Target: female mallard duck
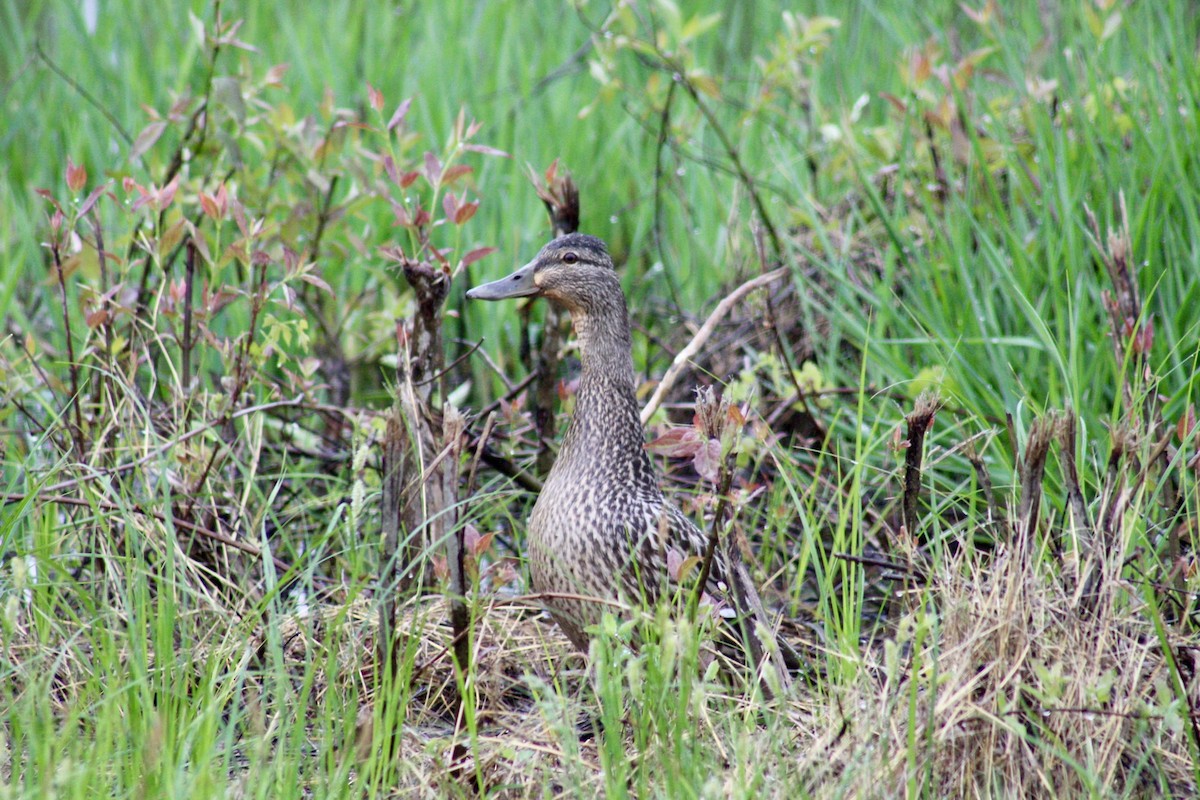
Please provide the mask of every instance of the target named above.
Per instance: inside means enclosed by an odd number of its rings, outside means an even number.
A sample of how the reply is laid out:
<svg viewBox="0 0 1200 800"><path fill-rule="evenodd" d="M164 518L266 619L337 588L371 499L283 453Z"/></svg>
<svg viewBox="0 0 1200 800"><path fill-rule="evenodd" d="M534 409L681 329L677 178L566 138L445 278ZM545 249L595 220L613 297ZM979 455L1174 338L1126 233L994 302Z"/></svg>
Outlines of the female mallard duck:
<svg viewBox="0 0 1200 800"><path fill-rule="evenodd" d="M665 501L644 444L645 434L639 416L626 300L612 261L602 240L585 234L567 234L548 243L531 262L507 277L469 290L466 297L485 301L539 295L570 312L577 337L582 368L575 410L556 459L533 508L528 528L532 581L556 621L577 648L587 651L587 627L600 621L604 605L587 599L655 602L664 590L671 590L668 552L683 558L704 555L707 537L675 506ZM752 581L742 562L730 564L718 548L706 588L726 618L743 621L752 655L765 651L756 631L771 629ZM765 648L786 682L776 647Z"/></svg>

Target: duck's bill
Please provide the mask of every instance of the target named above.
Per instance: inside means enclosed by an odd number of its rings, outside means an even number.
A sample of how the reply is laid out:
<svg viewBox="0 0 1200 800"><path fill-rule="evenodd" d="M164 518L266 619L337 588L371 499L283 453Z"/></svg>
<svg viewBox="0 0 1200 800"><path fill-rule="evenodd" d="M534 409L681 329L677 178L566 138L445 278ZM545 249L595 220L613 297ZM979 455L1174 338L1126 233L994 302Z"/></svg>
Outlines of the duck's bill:
<svg viewBox="0 0 1200 800"><path fill-rule="evenodd" d="M519 269L507 277L472 288L465 294L468 299L493 300L530 296L537 293L538 288L534 281L534 264L530 263Z"/></svg>

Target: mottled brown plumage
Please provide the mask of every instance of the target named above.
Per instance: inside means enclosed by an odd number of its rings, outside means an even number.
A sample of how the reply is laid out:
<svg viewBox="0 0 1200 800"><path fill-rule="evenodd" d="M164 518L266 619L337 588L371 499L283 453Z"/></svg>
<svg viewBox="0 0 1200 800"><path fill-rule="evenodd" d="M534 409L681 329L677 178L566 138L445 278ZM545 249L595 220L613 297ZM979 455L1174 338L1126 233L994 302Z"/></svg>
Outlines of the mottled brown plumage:
<svg viewBox="0 0 1200 800"><path fill-rule="evenodd" d="M664 499L648 455L636 397L627 307L622 288L604 243L597 237L572 233L549 242L529 264L508 277L470 290L468 298L496 300L510 297L541 296L570 312L578 340L582 370L575 409L556 460L533 509L527 530L534 590L546 594L547 608L573 643L586 652L588 642L587 627L600 621L605 605L581 598L652 604L673 586L668 567L669 552L683 559L704 554L707 538L678 508ZM718 548L706 589L724 617L768 625L758 595L743 564L729 564ZM770 646L776 666L781 666L776 649Z"/></svg>

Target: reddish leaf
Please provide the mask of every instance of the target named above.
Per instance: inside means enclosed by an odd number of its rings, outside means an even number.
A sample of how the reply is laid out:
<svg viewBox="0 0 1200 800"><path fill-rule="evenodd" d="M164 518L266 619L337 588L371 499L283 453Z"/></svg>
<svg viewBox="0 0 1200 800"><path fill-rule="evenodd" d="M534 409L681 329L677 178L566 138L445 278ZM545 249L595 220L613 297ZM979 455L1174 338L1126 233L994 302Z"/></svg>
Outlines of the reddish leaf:
<svg viewBox="0 0 1200 800"><path fill-rule="evenodd" d="M908 109L906 104L899 97L887 92L881 92L879 96L892 105L895 109L901 113L906 113Z"/></svg>
<svg viewBox="0 0 1200 800"><path fill-rule="evenodd" d="M386 129L390 131L402 123L407 114L411 104L411 97L401 102L387 123Z"/></svg>
<svg viewBox="0 0 1200 800"><path fill-rule="evenodd" d="M485 247L472 250L465 254L462 259L462 265L467 266L479 260L496 251L497 247Z"/></svg>
<svg viewBox="0 0 1200 800"><path fill-rule="evenodd" d="M210 316L214 314L237 299L238 295L234 289L223 288L208 296L206 287L205 292L204 305L207 311Z"/></svg>
<svg viewBox="0 0 1200 800"><path fill-rule="evenodd" d="M290 276L295 275L300 265L300 256L295 250L285 244L282 248L283 259L287 275Z"/></svg>
<svg viewBox="0 0 1200 800"><path fill-rule="evenodd" d="M266 85L276 87L280 86L282 79L290 68L290 64L286 63L282 63L273 66L268 69L265 80Z"/></svg>
<svg viewBox="0 0 1200 800"><path fill-rule="evenodd" d="M87 172L84 166L75 164L72 159L68 156L65 174L68 187L72 192L77 193L83 189L87 181Z"/></svg>
<svg viewBox="0 0 1200 800"><path fill-rule="evenodd" d="M383 165L385 172L394 185L399 186L401 181L401 176L393 158L389 155L385 155L382 160Z"/></svg>
<svg viewBox="0 0 1200 800"><path fill-rule="evenodd" d="M495 534L494 530L489 532L478 537L471 550L471 554L477 558L488 551L492 544Z"/></svg>
<svg viewBox="0 0 1200 800"><path fill-rule="evenodd" d="M491 583L493 589L512 584L518 580L518 573L514 567L512 561L509 557L505 557L490 563L485 573Z"/></svg>
<svg viewBox="0 0 1200 800"><path fill-rule="evenodd" d="M211 264L212 260L206 239L198 234L194 226L189 221L187 224L187 230L191 241L205 262Z"/></svg>
<svg viewBox="0 0 1200 800"><path fill-rule="evenodd" d="M682 553L674 547L669 547L666 554L668 574L676 583L683 583L702 561L700 556L694 554L685 558Z"/></svg>
<svg viewBox="0 0 1200 800"><path fill-rule="evenodd" d="M462 224L469 220L476 212L479 206L479 202L475 201L461 205L453 216L453 220L455 224Z"/></svg>
<svg viewBox="0 0 1200 800"><path fill-rule="evenodd" d="M55 209L61 212L61 206L53 195L49 190L42 188L34 188L35 193L47 200L52 204Z"/></svg>
<svg viewBox="0 0 1200 800"><path fill-rule="evenodd" d="M88 314L85 319L88 329L94 329L108 321L109 317L108 311L104 308L100 308Z"/></svg>
<svg viewBox="0 0 1200 800"><path fill-rule="evenodd" d="M395 224L401 227L410 227L412 224L412 220L406 208L401 204L395 200L391 200L395 220Z"/></svg>
<svg viewBox="0 0 1200 800"><path fill-rule="evenodd" d="M381 112L382 110L384 99L382 93L368 82L367 85L369 102L372 108L377 112Z"/></svg>
<svg viewBox="0 0 1200 800"><path fill-rule="evenodd" d="M203 212L212 219L219 221L218 211L215 199L203 192L199 192L199 199Z"/></svg>
<svg viewBox="0 0 1200 800"><path fill-rule="evenodd" d="M159 211L165 210L172 202L178 188L179 180L179 175L177 174L172 180L158 192L156 206Z"/></svg>
<svg viewBox="0 0 1200 800"><path fill-rule="evenodd" d="M703 442L695 428L691 427L681 427L671 429L645 445L648 450L659 453L669 457L694 457L702 447Z"/></svg>
<svg viewBox="0 0 1200 800"><path fill-rule="evenodd" d="M165 131L167 124L164 120L151 123L144 128L136 138L131 149L129 157L131 161L139 159L142 155L150 149Z"/></svg>
<svg viewBox="0 0 1200 800"><path fill-rule="evenodd" d="M193 99L187 96L183 96L176 100L168 110L167 114L167 118L174 122L179 122L184 120ZM157 114L154 119L158 119Z"/></svg>
<svg viewBox="0 0 1200 800"><path fill-rule="evenodd" d="M742 410L738 406L730 405L727 414L729 421L739 427L745 426L746 422L746 417Z"/></svg>
<svg viewBox="0 0 1200 800"><path fill-rule="evenodd" d="M453 219L455 216L458 209L458 200L452 192L447 192L443 198L443 210L447 218Z"/></svg>
<svg viewBox="0 0 1200 800"><path fill-rule="evenodd" d="M504 151L484 145L470 144L465 144L462 149L487 155L508 158L511 155Z"/></svg>
<svg viewBox="0 0 1200 800"><path fill-rule="evenodd" d="M300 276L300 279L307 283L316 287L327 293L331 296L334 294L332 288L323 279L316 275L311 273L305 273Z"/></svg>
<svg viewBox="0 0 1200 800"><path fill-rule="evenodd" d="M464 550L469 553L473 553L476 546L480 538L478 528L469 522L464 524L463 533L463 542Z"/></svg>
<svg viewBox="0 0 1200 800"><path fill-rule="evenodd" d="M131 206L131 210L136 211L145 206L153 202L157 195L157 191L151 184L151 189L147 190L139 186L136 187L140 195Z"/></svg>
<svg viewBox="0 0 1200 800"><path fill-rule="evenodd" d="M407 188L413 184L421 174L417 170L404 173L401 177L400 184L401 188Z"/></svg>
<svg viewBox="0 0 1200 800"><path fill-rule="evenodd" d="M452 183L458 178L464 175L470 174L473 170L472 166L459 164L453 165L446 169L442 177L443 185L448 185Z"/></svg>
<svg viewBox="0 0 1200 800"><path fill-rule="evenodd" d="M111 183L108 181L97 187L92 191L81 205L78 214L79 218L85 216L92 208L98 200L107 190Z"/></svg>
<svg viewBox="0 0 1200 800"><path fill-rule="evenodd" d="M394 245L392 246L383 246L379 248L379 252L383 257L401 264L407 263L407 258L402 248Z"/></svg>
<svg viewBox="0 0 1200 800"><path fill-rule="evenodd" d="M436 155L430 151L426 151L424 155L424 160L425 176L431 185L437 185L441 176L442 164Z"/></svg>
<svg viewBox="0 0 1200 800"><path fill-rule="evenodd" d="M431 560L435 577L439 580L446 580L449 575L448 563L446 556L434 555Z"/></svg>
<svg viewBox="0 0 1200 800"><path fill-rule="evenodd" d="M214 195L208 195L202 191L199 195L200 201L205 214L214 220L219 222L223 220L226 214L228 207L228 198L226 186L223 182L218 188Z"/></svg>
<svg viewBox="0 0 1200 800"><path fill-rule="evenodd" d="M1195 427L1197 422L1197 417L1194 405L1189 405L1185 412L1179 419L1176 426L1176 434L1181 442L1185 440Z"/></svg>
<svg viewBox="0 0 1200 800"><path fill-rule="evenodd" d="M236 198L230 198L230 207L233 213L234 218L243 237L249 237L249 229L244 207Z"/></svg>

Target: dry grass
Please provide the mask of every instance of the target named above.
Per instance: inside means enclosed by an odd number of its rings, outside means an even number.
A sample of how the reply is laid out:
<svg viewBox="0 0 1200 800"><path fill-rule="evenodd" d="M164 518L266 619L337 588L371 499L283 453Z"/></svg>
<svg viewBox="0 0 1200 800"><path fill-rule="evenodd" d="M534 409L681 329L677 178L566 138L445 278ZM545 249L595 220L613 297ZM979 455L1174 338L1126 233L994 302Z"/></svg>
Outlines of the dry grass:
<svg viewBox="0 0 1200 800"><path fill-rule="evenodd" d="M811 749L829 760L812 764L843 792L862 797L894 797L916 788L922 797L1190 796L1197 790L1183 719L1163 719L1174 692L1163 651L1134 586L1111 585L1096 614L1087 611L1079 595L1065 592L1058 580L1028 559L1006 552L987 559L960 559L940 571L918 609L900 619L896 637L883 643L879 661L826 707L825 730ZM1175 635L1171 646L1195 652L1195 640Z"/></svg>

